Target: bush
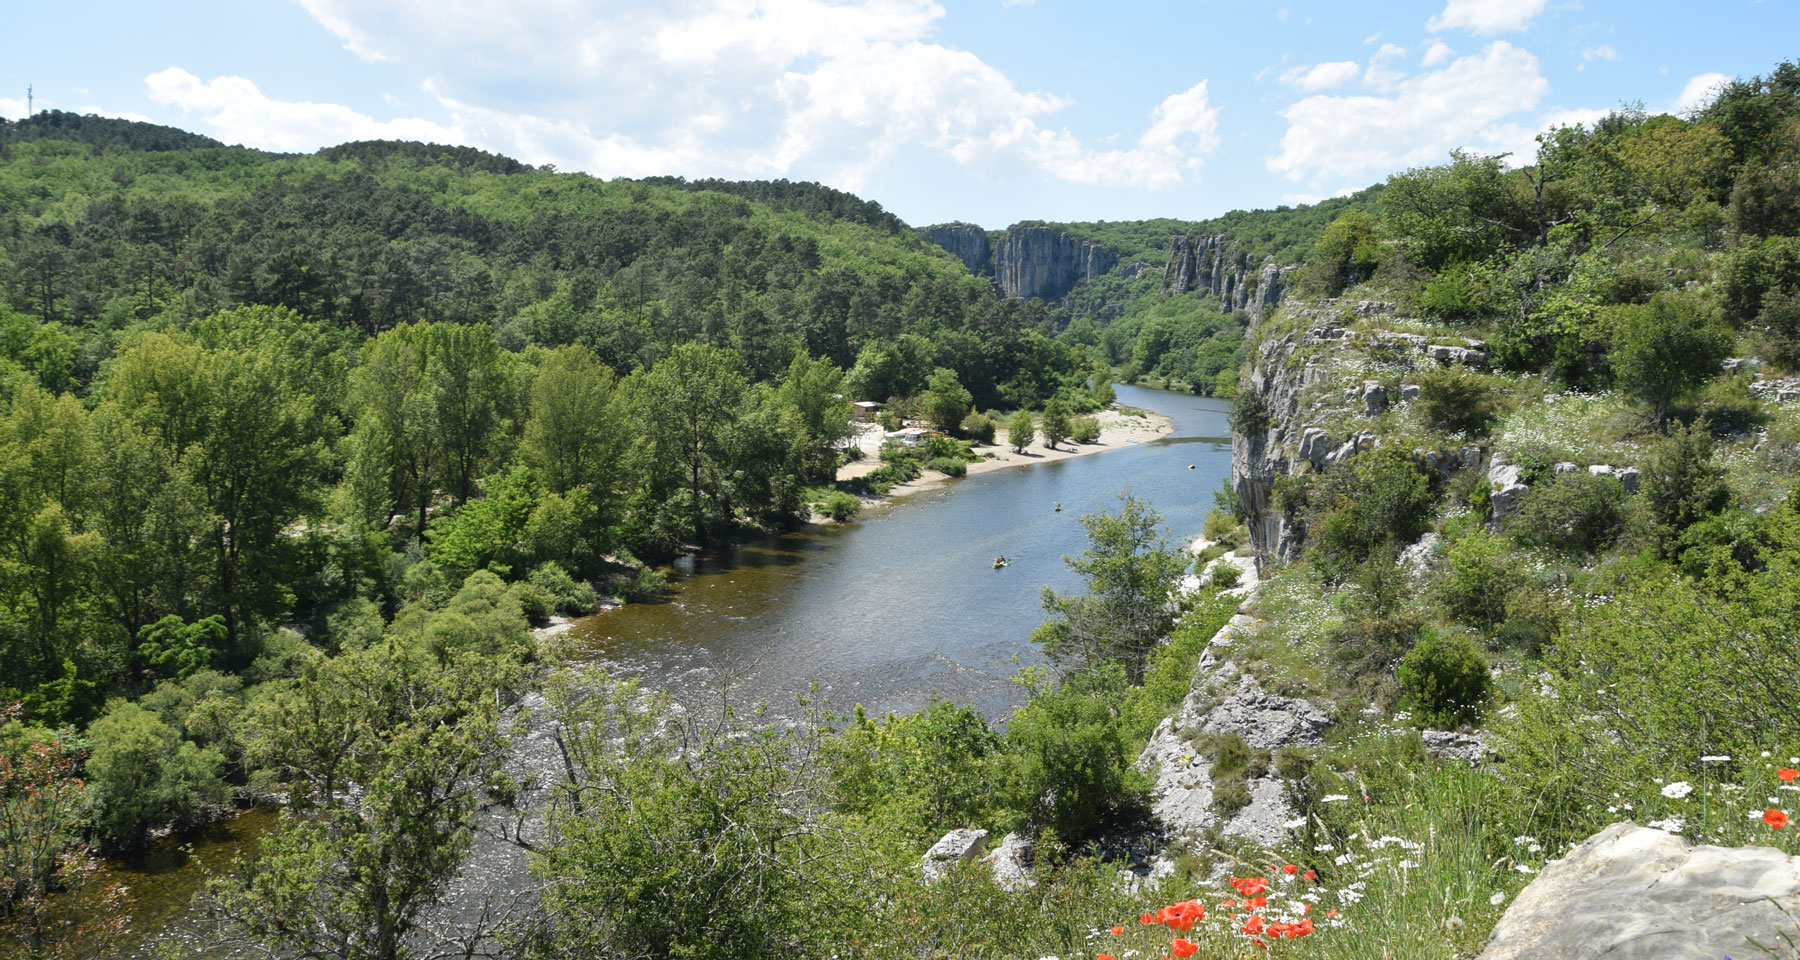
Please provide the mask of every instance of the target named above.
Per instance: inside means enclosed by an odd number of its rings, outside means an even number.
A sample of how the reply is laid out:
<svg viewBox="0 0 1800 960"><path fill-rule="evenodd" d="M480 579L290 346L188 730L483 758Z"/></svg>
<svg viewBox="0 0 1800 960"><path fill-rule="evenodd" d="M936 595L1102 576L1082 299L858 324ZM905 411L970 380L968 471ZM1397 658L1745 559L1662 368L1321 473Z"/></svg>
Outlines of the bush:
<svg viewBox="0 0 1800 960"><path fill-rule="evenodd" d="M1454 620L1489 631L1506 617L1505 599L1519 575L1503 541L1481 529L1465 534L1445 550L1442 572L1434 585L1439 599Z"/></svg>
<svg viewBox="0 0 1800 960"><path fill-rule="evenodd" d="M1770 292L1763 300L1756 324L1762 328L1762 353L1770 362L1788 373L1800 370L1800 293L1792 290Z"/></svg>
<svg viewBox="0 0 1800 960"><path fill-rule="evenodd" d="M1496 309L1495 297L1490 287L1488 272L1476 265L1465 263L1455 263L1447 265L1424 284L1416 299L1416 307L1423 315L1451 324L1464 324L1473 322Z"/></svg>
<svg viewBox="0 0 1800 960"><path fill-rule="evenodd" d="M1614 308L1619 318L1610 359L1621 389L1650 406L1659 424L1666 419L1672 403L1716 373L1731 347L1731 338L1712 323L1711 310L1694 298L1670 292L1659 294L1642 306Z"/></svg>
<svg viewBox="0 0 1800 960"><path fill-rule="evenodd" d="M1114 703L1126 693L1125 671L1116 664L1105 664L1071 675L1054 689L1040 689L1012 718L1006 734L1006 746L1013 763L1010 791L1013 808L1023 811L1034 825L1054 829L1059 837L1070 840L1085 837L1098 827L1103 813L1145 787L1144 777L1131 764L1140 745L1125 742L1114 716Z"/></svg>
<svg viewBox="0 0 1800 960"><path fill-rule="evenodd" d="M1614 477L1593 475L1583 469L1547 479L1532 491L1508 525L1510 532L1521 543L1572 552L1594 552L1610 543L1623 525L1625 491L1622 483Z"/></svg>
<svg viewBox="0 0 1800 960"><path fill-rule="evenodd" d="M1361 562L1377 547L1388 542L1409 543L1419 538L1432 503L1429 479L1408 454L1387 446L1357 457L1350 472L1329 475L1323 516L1316 523L1318 548L1327 560L1336 563Z"/></svg>
<svg viewBox="0 0 1800 960"><path fill-rule="evenodd" d="M614 585L621 600L630 603L650 602L660 597L667 584L667 574L644 564Z"/></svg>
<svg viewBox="0 0 1800 960"><path fill-rule="evenodd" d="M87 731L94 745L86 765L90 822L96 838L107 847L132 847L142 842L146 829L172 823L194 823L205 805L226 803L231 791L219 775L225 760L215 748L202 748L179 738L178 732L147 709L135 703L117 701Z"/></svg>
<svg viewBox="0 0 1800 960"><path fill-rule="evenodd" d="M1487 432L1495 417L1496 406L1493 388L1485 377L1459 366L1442 366L1425 371L1419 378L1419 396L1415 405L1425 423L1434 430L1480 436Z"/></svg>
<svg viewBox="0 0 1800 960"><path fill-rule="evenodd" d="M994 443L997 426L992 417L979 413L971 413L961 422L961 433L978 444L989 445Z"/></svg>
<svg viewBox="0 0 1800 960"><path fill-rule="evenodd" d="M1202 536L1206 539L1229 548L1237 547L1240 541L1237 535L1242 525L1242 520L1215 506L1207 515L1202 528Z"/></svg>
<svg viewBox="0 0 1800 960"><path fill-rule="evenodd" d="M1489 695L1490 679L1484 654L1466 637L1458 633L1434 632L1426 635L1401 661L1397 674L1401 695L1400 707L1412 712L1414 720L1422 726L1447 727L1476 722Z"/></svg>
<svg viewBox="0 0 1800 960"><path fill-rule="evenodd" d="M1236 587L1240 582L1243 570L1236 565L1228 561L1221 561L1213 565L1207 579L1207 585L1222 590Z"/></svg>
<svg viewBox="0 0 1800 960"><path fill-rule="evenodd" d="M1723 470L1713 462L1713 441L1706 430L1697 424L1676 427L1653 446L1642 474L1641 490L1653 518L1668 534L1677 535L1694 523L1724 508L1730 497Z"/></svg>
<svg viewBox="0 0 1800 960"><path fill-rule="evenodd" d="M927 463L927 467L951 477L964 477L967 472L967 462L958 458L946 457L939 457L931 460Z"/></svg>
<svg viewBox="0 0 1800 960"><path fill-rule="evenodd" d="M1233 399L1230 416L1230 425L1233 432L1247 437L1267 430L1271 422L1271 413L1259 391L1247 390L1238 393Z"/></svg>
<svg viewBox="0 0 1800 960"><path fill-rule="evenodd" d="M1035 422L1030 412L1026 410L1019 410L1008 420L1008 444L1015 453L1020 453L1035 439Z"/></svg>
<svg viewBox="0 0 1800 960"><path fill-rule="evenodd" d="M543 591L550 599L552 609L558 613L569 616L587 615L594 612L596 597L590 584L578 582L559 566L553 563L544 563L533 569L529 577L529 582Z"/></svg>
<svg viewBox="0 0 1800 960"><path fill-rule="evenodd" d="M1089 416L1074 417L1070 426L1070 438L1077 443L1093 443L1099 439L1101 432L1101 428L1097 418Z"/></svg>
<svg viewBox="0 0 1800 960"><path fill-rule="evenodd" d="M858 516L862 508L862 500L851 493L839 490L828 495L820 506L824 515L835 521L846 522Z"/></svg>

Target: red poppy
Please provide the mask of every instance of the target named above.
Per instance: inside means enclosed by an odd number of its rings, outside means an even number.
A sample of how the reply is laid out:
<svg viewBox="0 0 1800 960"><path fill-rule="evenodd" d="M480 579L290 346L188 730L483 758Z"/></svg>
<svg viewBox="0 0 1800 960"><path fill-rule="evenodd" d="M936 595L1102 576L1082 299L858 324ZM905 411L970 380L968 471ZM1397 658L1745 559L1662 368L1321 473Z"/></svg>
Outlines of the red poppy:
<svg viewBox="0 0 1800 960"><path fill-rule="evenodd" d="M1327 910L1326 917L1331 918L1338 916L1338 911L1334 908Z"/></svg>
<svg viewBox="0 0 1800 960"><path fill-rule="evenodd" d="M1111 954L1101 953L1096 955L1096 960L1116 960Z"/></svg>
<svg viewBox="0 0 1800 960"><path fill-rule="evenodd" d="M1800 777L1800 771L1792 768L1782 768L1777 771L1777 776L1784 782L1792 782L1798 777Z"/></svg>
<svg viewBox="0 0 1800 960"><path fill-rule="evenodd" d="M1180 958L1191 957L1198 949L1198 944L1181 937L1175 937L1171 943L1171 950L1174 956Z"/></svg>
<svg viewBox="0 0 1800 960"><path fill-rule="evenodd" d="M1788 822L1788 815L1779 809L1769 808L1763 813L1762 818L1772 829L1781 830Z"/></svg>
<svg viewBox="0 0 1800 960"><path fill-rule="evenodd" d="M1252 916L1248 922L1241 928L1243 933L1250 935L1260 934L1264 932L1264 922L1260 916Z"/></svg>
<svg viewBox="0 0 1800 960"><path fill-rule="evenodd" d="M1316 871L1312 870L1307 870L1303 876L1305 880L1312 881L1316 881L1317 878Z"/></svg>
<svg viewBox="0 0 1800 960"><path fill-rule="evenodd" d="M1146 912L1139 916L1138 922L1143 925L1150 925L1160 922L1156 913Z"/></svg>
<svg viewBox="0 0 1800 960"><path fill-rule="evenodd" d="M1122 935L1124 931L1124 927L1122 925L1118 925L1111 928L1111 933L1116 936L1118 935Z"/></svg>
<svg viewBox="0 0 1800 960"><path fill-rule="evenodd" d="M1290 863L1283 866L1283 873L1289 875L1293 875L1299 872L1297 865Z"/></svg>

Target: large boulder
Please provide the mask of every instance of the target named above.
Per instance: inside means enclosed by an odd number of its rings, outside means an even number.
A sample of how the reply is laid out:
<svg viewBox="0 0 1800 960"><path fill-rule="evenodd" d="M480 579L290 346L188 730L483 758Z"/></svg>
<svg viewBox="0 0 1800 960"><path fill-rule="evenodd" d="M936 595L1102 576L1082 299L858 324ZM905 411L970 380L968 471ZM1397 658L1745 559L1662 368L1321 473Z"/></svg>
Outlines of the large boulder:
<svg viewBox="0 0 1800 960"><path fill-rule="evenodd" d="M1521 893L1497 925L1478 960L1599 960L1718 960L1722 957L1763 956L1748 938L1774 947L1793 934L1800 914L1800 866L1793 857L1768 847L1729 848L1691 845L1679 836L1625 822L1606 827L1560 860L1550 862Z"/></svg>
<svg viewBox="0 0 1800 960"><path fill-rule="evenodd" d="M927 882L934 882L946 875L960 864L973 862L986 851L988 832L980 829L960 828L949 832L930 848L923 857L922 866L924 877Z"/></svg>

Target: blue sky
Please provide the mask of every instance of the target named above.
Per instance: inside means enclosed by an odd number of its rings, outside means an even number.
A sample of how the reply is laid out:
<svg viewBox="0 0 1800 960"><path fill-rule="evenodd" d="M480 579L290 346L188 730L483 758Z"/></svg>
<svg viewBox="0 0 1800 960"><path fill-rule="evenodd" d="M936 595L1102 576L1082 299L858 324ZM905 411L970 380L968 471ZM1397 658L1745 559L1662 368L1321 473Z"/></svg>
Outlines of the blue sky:
<svg viewBox="0 0 1800 960"><path fill-rule="evenodd" d="M9 4L0 81L0 115L22 117L29 83L39 106L146 119L265 149L305 151L351 139L392 138L462 143L599 177L670 175L819 180L877 200L914 225L958 219L998 228L1019 220L1201 219L1235 208L1311 201L1366 186L1401 168L1442 161L1453 147L1522 153L1545 125L1588 121L1629 100L1654 111L1690 109L1724 78L1759 73L1800 52L1800 3L1784 0L1690 3L1599 0L1428 0L1379 4L1018 0L686 0L663 4L545 0L196 0L179 3Z"/></svg>

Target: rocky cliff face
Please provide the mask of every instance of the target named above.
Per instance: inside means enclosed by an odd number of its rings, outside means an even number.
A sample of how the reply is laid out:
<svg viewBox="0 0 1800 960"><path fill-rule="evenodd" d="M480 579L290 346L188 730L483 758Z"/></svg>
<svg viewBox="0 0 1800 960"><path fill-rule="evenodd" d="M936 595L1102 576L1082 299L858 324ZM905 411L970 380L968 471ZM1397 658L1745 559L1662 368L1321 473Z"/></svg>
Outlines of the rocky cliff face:
<svg viewBox="0 0 1800 960"><path fill-rule="evenodd" d="M1067 293L1077 282L1095 279L1109 270L1118 262L1117 254L1101 245L1084 241L1063 232L1047 227L1012 228L994 247L995 277L1008 297L1055 300Z"/></svg>
<svg viewBox="0 0 1800 960"><path fill-rule="evenodd" d="M923 235L961 260L974 274L992 277L1005 297L1055 300L1067 294L1079 281L1092 280L1112 269L1118 263L1119 255L1102 245L1085 241L1057 229L1042 226L1012 227L995 243L990 244L988 233L977 226L957 223L923 228Z"/></svg>
<svg viewBox="0 0 1800 960"><path fill-rule="evenodd" d="M1164 281L1165 296L1196 291L1217 297L1223 310L1246 310L1256 317L1260 317L1280 302L1289 283L1289 276L1296 266L1279 266L1269 257L1259 264L1253 263L1247 251L1223 234L1179 236L1173 239Z"/></svg>
<svg viewBox="0 0 1800 960"><path fill-rule="evenodd" d="M991 261L991 247L987 231L979 226L960 223L952 223L926 227L922 231L925 237L961 260L971 273L981 276L991 276L993 272Z"/></svg>

